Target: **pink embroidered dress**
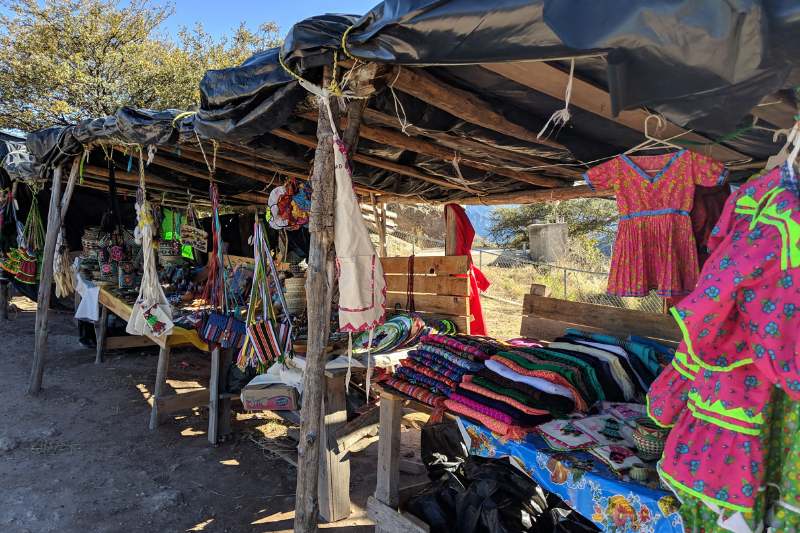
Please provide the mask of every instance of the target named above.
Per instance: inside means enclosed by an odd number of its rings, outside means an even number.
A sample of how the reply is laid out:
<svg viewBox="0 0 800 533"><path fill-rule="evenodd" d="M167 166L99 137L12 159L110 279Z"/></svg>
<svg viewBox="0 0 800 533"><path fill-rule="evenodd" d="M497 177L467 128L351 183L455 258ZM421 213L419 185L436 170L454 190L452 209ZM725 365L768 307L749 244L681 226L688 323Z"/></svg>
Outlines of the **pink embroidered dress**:
<svg viewBox="0 0 800 533"><path fill-rule="evenodd" d="M674 427L668 438L660 466L661 476L688 494L732 511L751 512L757 504L759 491L764 487L765 460L775 387L781 387L793 400L800 400L800 358L798 352L800 292L794 278L800 271L800 200L795 189L797 181L788 165L744 186L729 201L709 240L712 253L701 274L697 288L671 311L682 329L684 340L672 364L653 384L648 396L649 415L661 424Z"/></svg>
<svg viewBox="0 0 800 533"><path fill-rule="evenodd" d="M595 167L583 174L591 189L613 188L616 194L620 218L607 290L609 294L628 297L644 297L654 288L661 297L683 296L694 290L698 275L697 251L690 218L694 197L695 185L720 185L728 174L720 162L696 153L682 150L674 154L634 157L623 155Z"/></svg>

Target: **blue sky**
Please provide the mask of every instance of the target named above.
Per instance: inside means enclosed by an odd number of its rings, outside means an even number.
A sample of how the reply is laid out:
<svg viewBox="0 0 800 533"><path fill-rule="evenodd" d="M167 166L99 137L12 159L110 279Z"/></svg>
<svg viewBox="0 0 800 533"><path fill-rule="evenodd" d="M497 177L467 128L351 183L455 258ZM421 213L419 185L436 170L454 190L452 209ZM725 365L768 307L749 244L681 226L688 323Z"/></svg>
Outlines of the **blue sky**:
<svg viewBox="0 0 800 533"><path fill-rule="evenodd" d="M229 33L243 21L251 28L255 28L263 21L273 20L280 26L283 37L287 33L293 24L308 17L333 12L362 15L378 4L380 0L339 0L335 2L315 0L230 0L226 2L217 0L174 0L176 14L167 20L165 24L171 35L176 35L178 26L193 27L195 22L201 22L205 30L216 38L225 33Z"/></svg>

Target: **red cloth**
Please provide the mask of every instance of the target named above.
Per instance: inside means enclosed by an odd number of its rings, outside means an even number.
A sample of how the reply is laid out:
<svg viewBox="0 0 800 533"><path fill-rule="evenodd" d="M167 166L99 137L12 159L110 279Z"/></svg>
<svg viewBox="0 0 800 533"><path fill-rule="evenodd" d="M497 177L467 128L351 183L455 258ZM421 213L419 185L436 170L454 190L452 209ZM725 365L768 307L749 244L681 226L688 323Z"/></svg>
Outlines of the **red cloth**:
<svg viewBox="0 0 800 533"><path fill-rule="evenodd" d="M483 273L472 264L471 248L475 234L474 229L462 207L456 204L446 204L445 209L445 221L447 217L448 207L452 209L456 217L457 231L456 255L467 255L470 259L470 277L471 293L469 298L470 308L470 313L473 317L470 327L470 335L487 335L480 300L479 289L484 291L491 285Z"/></svg>

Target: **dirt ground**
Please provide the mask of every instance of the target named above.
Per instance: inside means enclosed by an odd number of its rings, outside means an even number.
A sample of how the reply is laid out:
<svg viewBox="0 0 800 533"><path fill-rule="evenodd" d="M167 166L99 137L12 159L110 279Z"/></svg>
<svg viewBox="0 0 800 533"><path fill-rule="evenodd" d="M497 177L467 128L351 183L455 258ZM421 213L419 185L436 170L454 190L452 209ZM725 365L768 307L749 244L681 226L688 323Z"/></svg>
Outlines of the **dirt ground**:
<svg viewBox="0 0 800 533"><path fill-rule="evenodd" d="M17 296L12 301L20 310L6 322L0 321L0 403L6 406L0 413L0 531L6 533L75 532L249 532L258 533L292 531L297 470L281 458L261 448L254 440L266 439L289 450L294 444L284 436L290 426L270 413L250 414L243 412L239 402L233 402L232 438L214 447L207 440L208 408L189 410L164 416L159 430L149 430L150 406L147 402L155 380L157 348L108 352L104 364L94 365L95 351L80 346L71 314L51 313L49 341L42 393L34 396L26 394L34 347L35 303ZM365 516L366 500L376 487L377 437L364 450L351 454L351 517L332 524L321 523L319 528L344 533L372 532L374 528ZM210 356L193 349L173 349L170 363L168 392L207 386ZM419 461L419 431L404 431L400 457ZM427 477L401 474L400 487L422 483Z"/></svg>

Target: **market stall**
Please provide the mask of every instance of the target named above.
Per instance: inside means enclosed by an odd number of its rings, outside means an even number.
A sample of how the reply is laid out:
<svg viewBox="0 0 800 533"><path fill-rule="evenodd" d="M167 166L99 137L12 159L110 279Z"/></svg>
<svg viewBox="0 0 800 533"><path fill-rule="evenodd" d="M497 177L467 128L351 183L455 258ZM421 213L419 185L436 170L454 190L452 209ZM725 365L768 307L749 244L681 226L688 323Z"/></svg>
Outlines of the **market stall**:
<svg viewBox="0 0 800 533"><path fill-rule="evenodd" d="M30 252L21 275L50 280L61 228L74 186L109 189L108 170L92 163L104 158L116 170L119 195L136 197L144 253L143 278L129 324L136 333L168 345L176 327L156 266L151 210L159 195L206 202L214 223L204 310L216 319L195 324L200 339L235 349L239 366L266 374L294 370L290 339L298 308L305 302L305 356L300 374L305 392L301 415L295 529L304 532L316 529L319 472L332 453L331 435L344 422L325 392L332 308L338 311L336 328L368 349L354 359L366 369L366 401L379 352L410 342L401 362L382 367L380 483L371 506L382 530L397 526L399 498L396 476L398 405L406 400L429 406L434 416L458 416L485 447L508 451L535 475L544 450L539 429L527 449L510 447L547 422L535 417L585 416L598 401L643 405L667 371L715 391L699 367L718 375L730 366L712 339L718 337L746 353L771 350L782 366L754 364L765 377L736 388L744 394L769 382L794 391L790 373L797 347L784 325L794 314L790 296L747 297L781 320L759 315L742 329L764 338L735 338L712 306L681 304L706 293L732 322L737 308L721 304L740 297L743 280L774 273L775 260L788 272L795 240L793 184L791 142L781 150L778 137L797 138L797 19L794 7L734 6L721 2L670 4L656 14L649 6L587 8L501 1L489 14L480 3L458 0L450 2L382 4L364 17L328 14L295 25L281 48L261 52L239 67L208 72L201 85L202 104L197 112L121 109L116 115L31 133L23 147L4 140L3 177L52 184L45 236ZM360 213L359 200L377 204L428 202L485 205L615 197L621 214L608 293L621 299L655 290L676 309L676 320L616 312L602 324L597 309L526 298L522 336L537 347L481 337L477 274L457 259L444 258L455 270L424 266L421 257L385 260L376 254ZM219 205L252 211L263 205L287 227L308 225L307 278L303 297L282 284L273 254L255 239L255 274L249 297L233 289L225 239L220 239ZM577 480L571 466L566 479L630 488L631 498L599 501L596 524L612 531L675 527L671 506L652 506L664 498L651 490L597 466ZM695 214L700 188L742 186L723 229L759 245L763 234L784 242L762 258L772 271L740 276L717 254L701 259L714 246L736 256L737 244L716 242L712 209ZM747 513L766 469L737 489L735 507L726 506L729 489L713 480L714 494L689 486L681 458L666 453L671 486L687 492L690 504ZM722 404L679 402L675 435L693 427L689 412L721 417L751 438L769 424L727 395ZM489 387L513 388L492 362L537 381L551 396L533 406L504 401L480 408ZM38 284L37 342L29 391L41 389L47 338L48 283ZM447 214L447 255L464 256L470 240L455 209ZM751 195L746 184L757 171L774 168L790 158L786 179L763 178ZM417 339L407 337L424 313L450 323ZM674 363L662 352L681 340L706 351ZM486 366L477 370L455 365L448 354ZM487 346L523 353L485 357ZM791 287L791 278L770 278L773 289ZM572 407L553 412L559 398L572 396ZM560 480L568 461L551 457ZM631 446L604 460L631 459ZM754 362L739 358L736 368L749 369ZM63 199L60 180L71 164ZM411 350L416 339L431 350ZM716 337L699 320L717 326ZM621 432L627 419L611 423Z"/></svg>

